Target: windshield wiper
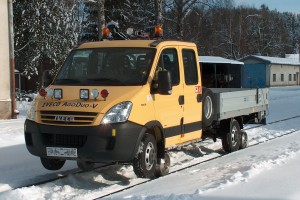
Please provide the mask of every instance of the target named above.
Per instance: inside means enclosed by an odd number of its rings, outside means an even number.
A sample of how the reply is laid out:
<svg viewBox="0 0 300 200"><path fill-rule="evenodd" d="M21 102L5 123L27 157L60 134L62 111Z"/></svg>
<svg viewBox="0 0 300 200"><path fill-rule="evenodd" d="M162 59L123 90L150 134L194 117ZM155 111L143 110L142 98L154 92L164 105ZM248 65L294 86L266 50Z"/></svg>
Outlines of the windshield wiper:
<svg viewBox="0 0 300 200"><path fill-rule="evenodd" d="M57 79L56 78L55 83L79 83L81 82L77 79L69 79L65 78L67 79Z"/></svg>

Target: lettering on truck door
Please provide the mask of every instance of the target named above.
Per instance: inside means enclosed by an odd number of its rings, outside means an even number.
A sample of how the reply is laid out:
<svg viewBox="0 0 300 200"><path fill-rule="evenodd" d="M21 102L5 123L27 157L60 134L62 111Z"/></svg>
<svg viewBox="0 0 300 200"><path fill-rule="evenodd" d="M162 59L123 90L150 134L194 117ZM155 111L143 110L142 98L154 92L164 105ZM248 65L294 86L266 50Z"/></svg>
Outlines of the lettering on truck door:
<svg viewBox="0 0 300 200"><path fill-rule="evenodd" d="M201 112L202 108L202 101L201 103L202 95L202 90L199 70L197 58L194 49L188 48L181 48L182 64L184 72L183 71L184 77L184 82L183 80L184 88L184 101L183 110L184 128L184 132L181 138L181 142L186 142L192 140L201 138L202 132Z"/></svg>
<svg viewBox="0 0 300 200"><path fill-rule="evenodd" d="M182 131L183 123L183 106L181 101L181 97L183 94L183 84L180 80L179 67L178 57L178 53L176 48L168 48L161 51L160 58L157 64L156 69L154 76L154 82L157 78L157 74L159 70L166 70L170 71L171 75L172 83L172 95L163 95L155 93L153 98L155 109L156 117L160 122L165 130L166 146L167 147L180 143L180 139Z"/></svg>

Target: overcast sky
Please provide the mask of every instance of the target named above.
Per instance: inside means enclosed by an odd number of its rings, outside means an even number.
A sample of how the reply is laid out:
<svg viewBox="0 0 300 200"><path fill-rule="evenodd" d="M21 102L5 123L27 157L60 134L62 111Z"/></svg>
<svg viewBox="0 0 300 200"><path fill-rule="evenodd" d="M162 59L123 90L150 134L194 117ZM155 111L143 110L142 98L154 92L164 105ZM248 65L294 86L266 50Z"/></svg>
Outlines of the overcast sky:
<svg viewBox="0 0 300 200"><path fill-rule="evenodd" d="M272 10L276 9L281 12L286 12L284 11L299 13L300 15L300 1L298 0L235 0L237 6L238 5L242 4L245 5L253 6L257 8L258 8L263 4L267 5L268 6L270 10Z"/></svg>

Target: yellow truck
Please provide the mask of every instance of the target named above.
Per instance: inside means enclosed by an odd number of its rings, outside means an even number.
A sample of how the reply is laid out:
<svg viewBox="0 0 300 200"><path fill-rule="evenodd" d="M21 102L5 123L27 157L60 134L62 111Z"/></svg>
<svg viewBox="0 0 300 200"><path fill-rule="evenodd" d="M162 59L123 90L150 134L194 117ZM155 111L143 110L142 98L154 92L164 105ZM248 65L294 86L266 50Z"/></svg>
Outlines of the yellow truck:
<svg viewBox="0 0 300 200"><path fill-rule="evenodd" d="M135 174L139 177L154 178L168 173L170 165L168 150L191 142L200 141L206 137L221 138L225 152L231 152L247 146L247 134L242 130L244 124L255 120L265 124L266 113L268 106L268 89L238 89L202 88L201 75L196 45L190 42L153 40L119 40L117 41L103 41L87 43L81 45L70 53L54 80L49 80L45 75L44 83L52 83L39 92L27 114L24 128L26 145L30 153L39 157L44 167L49 170L58 170L63 166L66 160L77 160L78 167L84 170L91 170L95 163L108 163L119 162L132 164Z"/></svg>

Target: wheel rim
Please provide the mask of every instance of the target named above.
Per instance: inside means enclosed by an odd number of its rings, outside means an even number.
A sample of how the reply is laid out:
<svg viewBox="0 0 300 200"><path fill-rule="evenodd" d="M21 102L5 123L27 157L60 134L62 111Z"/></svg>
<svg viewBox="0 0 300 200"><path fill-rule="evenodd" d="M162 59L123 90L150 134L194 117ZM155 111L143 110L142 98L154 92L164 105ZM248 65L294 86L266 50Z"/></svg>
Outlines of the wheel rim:
<svg viewBox="0 0 300 200"><path fill-rule="evenodd" d="M238 131L236 127L237 126L233 126L231 132L231 140L232 146L235 146L237 143L237 133Z"/></svg>
<svg viewBox="0 0 300 200"><path fill-rule="evenodd" d="M151 170L152 166L153 167L155 159L155 149L153 143L148 143L146 148L145 151L145 162L146 168L147 170Z"/></svg>
<svg viewBox="0 0 300 200"><path fill-rule="evenodd" d="M204 112L206 119L209 119L211 117L212 113L212 98L211 100L210 96L206 96L205 98L204 107Z"/></svg>

